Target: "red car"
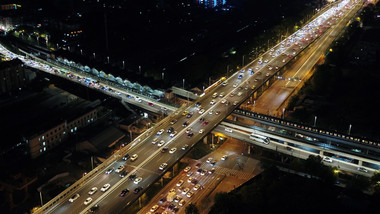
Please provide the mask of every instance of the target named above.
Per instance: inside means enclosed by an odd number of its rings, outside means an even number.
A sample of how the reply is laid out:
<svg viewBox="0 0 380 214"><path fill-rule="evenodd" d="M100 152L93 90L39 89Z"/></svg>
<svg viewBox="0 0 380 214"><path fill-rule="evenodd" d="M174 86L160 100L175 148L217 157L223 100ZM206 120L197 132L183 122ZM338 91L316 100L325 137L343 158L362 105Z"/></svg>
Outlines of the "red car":
<svg viewBox="0 0 380 214"><path fill-rule="evenodd" d="M208 121L204 121L202 124L203 126L204 124L204 126L208 124Z"/></svg>
<svg viewBox="0 0 380 214"><path fill-rule="evenodd" d="M155 105L152 103L148 103L148 105L153 106Z"/></svg>

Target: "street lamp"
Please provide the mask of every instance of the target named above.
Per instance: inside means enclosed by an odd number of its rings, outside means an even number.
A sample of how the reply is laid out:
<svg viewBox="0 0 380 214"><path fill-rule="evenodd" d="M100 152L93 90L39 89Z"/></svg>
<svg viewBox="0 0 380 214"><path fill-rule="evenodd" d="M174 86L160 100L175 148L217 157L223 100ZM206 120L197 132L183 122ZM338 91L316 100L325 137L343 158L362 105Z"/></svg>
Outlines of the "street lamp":
<svg viewBox="0 0 380 214"><path fill-rule="evenodd" d="M185 79L183 79L183 88L184 90L185 80Z"/></svg>
<svg viewBox="0 0 380 214"><path fill-rule="evenodd" d="M83 50L81 48L80 52L82 56L83 54Z"/></svg>
<svg viewBox="0 0 380 214"><path fill-rule="evenodd" d="M123 69L125 69L125 61L124 60L122 61L123 65Z"/></svg>
<svg viewBox="0 0 380 214"><path fill-rule="evenodd" d="M284 115L285 109L284 107L282 110L282 119L284 119Z"/></svg>
<svg viewBox="0 0 380 214"><path fill-rule="evenodd" d="M316 123L317 117L316 115L314 118L314 127L316 127Z"/></svg>
<svg viewBox="0 0 380 214"><path fill-rule="evenodd" d="M108 65L110 63L109 58L109 56L107 56Z"/></svg>
<svg viewBox="0 0 380 214"><path fill-rule="evenodd" d="M244 65L244 59L245 55L243 55L242 58L242 68Z"/></svg>
<svg viewBox="0 0 380 214"><path fill-rule="evenodd" d="M350 123L348 131L348 135L350 135L352 126Z"/></svg>
<svg viewBox="0 0 380 214"><path fill-rule="evenodd" d="M229 66L231 65L227 65L227 69L226 78L228 78Z"/></svg>
<svg viewBox="0 0 380 214"><path fill-rule="evenodd" d="M164 72L162 72L162 80L164 80Z"/></svg>
<svg viewBox="0 0 380 214"><path fill-rule="evenodd" d="M96 58L95 53L96 52L93 53L94 59Z"/></svg>

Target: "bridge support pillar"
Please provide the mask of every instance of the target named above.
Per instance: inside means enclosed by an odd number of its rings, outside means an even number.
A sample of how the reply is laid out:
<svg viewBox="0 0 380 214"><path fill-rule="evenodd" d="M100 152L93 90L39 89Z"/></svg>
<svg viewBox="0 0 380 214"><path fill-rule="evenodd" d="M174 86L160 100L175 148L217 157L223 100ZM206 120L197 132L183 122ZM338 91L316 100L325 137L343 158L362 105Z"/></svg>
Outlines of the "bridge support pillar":
<svg viewBox="0 0 380 214"><path fill-rule="evenodd" d="M361 166L363 165L363 161L361 160L359 160L358 165Z"/></svg>
<svg viewBox="0 0 380 214"><path fill-rule="evenodd" d="M324 156L324 151L320 150L319 154L320 156Z"/></svg>

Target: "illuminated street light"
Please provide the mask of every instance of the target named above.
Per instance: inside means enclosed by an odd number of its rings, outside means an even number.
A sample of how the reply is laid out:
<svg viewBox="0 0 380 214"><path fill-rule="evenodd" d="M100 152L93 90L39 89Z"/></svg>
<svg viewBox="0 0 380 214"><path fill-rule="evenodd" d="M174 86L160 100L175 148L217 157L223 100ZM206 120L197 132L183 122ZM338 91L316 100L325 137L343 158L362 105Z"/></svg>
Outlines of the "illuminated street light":
<svg viewBox="0 0 380 214"><path fill-rule="evenodd" d="M314 119L314 127L316 127L317 116L315 116Z"/></svg>
<svg viewBox="0 0 380 214"><path fill-rule="evenodd" d="M183 88L184 90L185 80L185 79L183 79Z"/></svg>
<svg viewBox="0 0 380 214"><path fill-rule="evenodd" d="M96 52L93 53L94 59L96 58L95 53Z"/></svg>

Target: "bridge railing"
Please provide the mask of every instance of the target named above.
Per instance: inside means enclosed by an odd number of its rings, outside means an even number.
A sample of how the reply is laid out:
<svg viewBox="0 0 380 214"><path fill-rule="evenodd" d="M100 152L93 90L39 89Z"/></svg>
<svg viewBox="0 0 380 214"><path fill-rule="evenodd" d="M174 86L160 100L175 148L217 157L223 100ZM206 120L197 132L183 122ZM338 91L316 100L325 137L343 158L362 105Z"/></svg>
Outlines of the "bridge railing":
<svg viewBox="0 0 380 214"><path fill-rule="evenodd" d="M358 137L347 134L344 134L340 133L309 126L307 125L297 123L285 120L270 116L261 114L254 112L247 111L240 109L235 109L234 112L235 113L250 117L267 121L280 124L286 126L294 128L302 129L306 131L313 132L317 134L320 134L331 137L339 138L353 142L360 143L372 146L380 147L380 142L376 142L376 141Z"/></svg>

